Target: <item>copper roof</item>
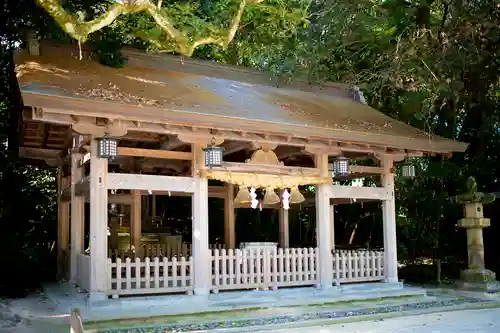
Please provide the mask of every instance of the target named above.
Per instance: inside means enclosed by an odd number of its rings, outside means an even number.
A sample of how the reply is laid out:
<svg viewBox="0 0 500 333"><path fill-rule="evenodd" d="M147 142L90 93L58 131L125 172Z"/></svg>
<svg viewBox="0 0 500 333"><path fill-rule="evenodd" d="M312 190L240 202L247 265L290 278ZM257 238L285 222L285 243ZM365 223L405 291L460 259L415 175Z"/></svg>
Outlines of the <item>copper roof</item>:
<svg viewBox="0 0 500 333"><path fill-rule="evenodd" d="M16 58L18 79L25 103L29 104L30 96L46 96L72 101L105 101L111 106L126 105L133 108L138 115L146 109L151 110L147 115L162 117L165 112L174 111L184 114L229 118L230 129L239 130L242 122L251 121L277 125L277 132L281 126L295 126L306 135L316 135L320 132L334 138L345 133L358 134L361 142L380 144L402 148L441 152L464 151L466 144L431 135L392 118L370 107L352 99L352 94L348 87L343 85L311 86L299 83L278 88L270 78L262 73L217 65L211 62L191 61L187 67L181 59L170 56L147 55L136 51L127 53L130 62L123 68L117 69L103 66L92 60L79 60L54 48L42 50L42 56L30 56L24 53Z"/></svg>

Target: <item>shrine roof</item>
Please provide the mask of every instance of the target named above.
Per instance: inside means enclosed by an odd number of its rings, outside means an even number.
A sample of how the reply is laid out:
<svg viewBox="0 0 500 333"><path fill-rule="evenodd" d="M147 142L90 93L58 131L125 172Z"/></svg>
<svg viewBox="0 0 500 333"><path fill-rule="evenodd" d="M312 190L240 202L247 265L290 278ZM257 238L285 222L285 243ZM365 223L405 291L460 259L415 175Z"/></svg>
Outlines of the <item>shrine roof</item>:
<svg viewBox="0 0 500 333"><path fill-rule="evenodd" d="M16 55L16 71L25 106L46 107L80 111L104 117L110 115L115 119L142 120L146 118L161 122L231 130L264 129L287 134L380 145L397 148L442 153L466 150L467 144L433 135L396 120L356 100L352 87L340 84L311 85L296 81L286 84L281 84L269 74L239 67L220 65L213 62L188 59L166 55L153 55L131 50L124 51L128 61L124 68L113 68L104 66L84 55L85 60L77 60L75 48L49 46L41 48L40 56L31 56L24 50Z"/></svg>

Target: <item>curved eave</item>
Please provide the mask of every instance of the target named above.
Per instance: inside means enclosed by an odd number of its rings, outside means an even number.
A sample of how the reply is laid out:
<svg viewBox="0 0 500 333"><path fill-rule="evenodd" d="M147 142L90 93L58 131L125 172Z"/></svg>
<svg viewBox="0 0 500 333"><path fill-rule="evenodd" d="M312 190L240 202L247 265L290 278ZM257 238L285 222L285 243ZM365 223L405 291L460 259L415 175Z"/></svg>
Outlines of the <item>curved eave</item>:
<svg viewBox="0 0 500 333"><path fill-rule="evenodd" d="M468 148L466 143L456 141L435 136L420 138L390 135L378 133L360 132L345 130L275 122L227 116L213 115L178 109L166 109L149 106L139 106L113 102L101 101L70 97L64 97L30 90L22 89L22 95L25 105L49 110L54 113L78 116L97 117L142 122L188 126L203 128L214 128L223 130L253 132L258 133L272 133L303 138L318 138L340 142L355 143L380 146L396 149L403 149L419 151L426 153L433 153L448 154L454 152L463 152Z"/></svg>

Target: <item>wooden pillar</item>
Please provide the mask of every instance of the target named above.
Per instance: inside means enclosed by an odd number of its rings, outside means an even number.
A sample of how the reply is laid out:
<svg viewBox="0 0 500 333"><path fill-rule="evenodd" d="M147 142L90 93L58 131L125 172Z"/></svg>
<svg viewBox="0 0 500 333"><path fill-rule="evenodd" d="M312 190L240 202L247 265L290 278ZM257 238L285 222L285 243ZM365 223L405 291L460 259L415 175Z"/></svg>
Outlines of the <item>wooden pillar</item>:
<svg viewBox="0 0 500 333"><path fill-rule="evenodd" d="M279 210L279 244L281 248L289 248L289 211L284 209L281 207Z"/></svg>
<svg viewBox="0 0 500 333"><path fill-rule="evenodd" d="M142 213L141 204L141 191L137 190L132 190L131 221L130 226L131 246L135 251L136 256L142 257L141 238L142 233L141 226Z"/></svg>
<svg viewBox="0 0 500 333"><path fill-rule="evenodd" d="M71 238L70 236L71 244L70 271L70 278L73 283L78 281L78 256L83 253L84 249L84 198L82 195L78 196L75 195L75 184L79 182L84 176L84 169L80 167L80 162L83 155L81 154L73 153L71 156L71 226Z"/></svg>
<svg viewBox="0 0 500 333"><path fill-rule="evenodd" d="M382 157L381 163L384 171L382 178L382 186L388 189L391 195L390 199L382 201L383 225L384 249L384 273L386 282L393 283L398 283L397 258L397 249L396 226L395 198L394 193L394 183L393 162L392 157L386 155Z"/></svg>
<svg viewBox="0 0 500 333"><path fill-rule="evenodd" d="M332 286L333 280L333 272L331 244L330 202L330 183L324 184L316 184L316 219L317 243L319 254L319 261L318 265L319 275L319 283L322 288L328 288ZM328 177L328 154L316 154L316 167L320 169L323 176Z"/></svg>
<svg viewBox="0 0 500 333"><path fill-rule="evenodd" d="M224 240L226 249L236 249L235 219L234 196L234 185L229 183L225 183L226 195L224 201Z"/></svg>
<svg viewBox="0 0 500 333"><path fill-rule="evenodd" d="M331 247L333 251L335 248L335 242L334 223L334 216L335 212L334 211L335 205L330 205L330 235L331 233L330 241Z"/></svg>
<svg viewBox="0 0 500 333"><path fill-rule="evenodd" d="M119 230L119 222L118 218L115 214L111 214L109 217L109 230L108 245L108 249L112 251L120 249L119 248L119 238L118 234Z"/></svg>
<svg viewBox="0 0 500 333"><path fill-rule="evenodd" d="M208 182L207 178L201 177L198 171L204 168L204 156L201 143L193 143L191 147L193 154L192 171L195 183L192 199L192 255L194 270L194 295L208 295L211 288L211 264L209 246L208 223Z"/></svg>
<svg viewBox="0 0 500 333"><path fill-rule="evenodd" d="M156 201L156 195L154 194L151 195L152 205L151 203L152 209L151 216L154 220L157 216Z"/></svg>
<svg viewBox="0 0 500 333"><path fill-rule="evenodd" d="M65 178L63 174L62 165L58 170L57 186L58 190L57 200L58 212L58 238L57 247L57 275L58 279L68 278L69 242L69 202L62 202L62 191L69 186L68 178Z"/></svg>
<svg viewBox="0 0 500 333"><path fill-rule="evenodd" d="M104 292L107 290L108 269L107 260L107 254L108 246L107 242L108 212L108 196L107 183L108 163L107 159L98 158L98 144L96 140L92 139L91 147L90 170L90 295L92 299L103 299L105 296Z"/></svg>

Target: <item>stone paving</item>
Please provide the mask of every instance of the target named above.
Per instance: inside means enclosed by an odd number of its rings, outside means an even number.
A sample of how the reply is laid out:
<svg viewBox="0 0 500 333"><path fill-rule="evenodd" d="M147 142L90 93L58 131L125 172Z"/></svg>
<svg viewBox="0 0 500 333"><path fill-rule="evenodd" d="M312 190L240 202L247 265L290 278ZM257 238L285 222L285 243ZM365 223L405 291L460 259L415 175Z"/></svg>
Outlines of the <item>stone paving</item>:
<svg viewBox="0 0 500 333"><path fill-rule="evenodd" d="M458 311L429 314L372 321L338 324L316 327L310 327L287 329L273 330L274 332L283 333L389 333L496 333L500 332L500 309L489 309Z"/></svg>
<svg viewBox="0 0 500 333"><path fill-rule="evenodd" d="M104 333L147 333L194 332L234 330L238 332L245 332L249 331L256 332L279 328L290 324L300 327L318 325L318 322L360 320L372 316L400 315L405 314L410 315L416 312L427 311L441 311L457 309L461 306L472 307L486 305L490 302L479 299L463 297L459 298L444 298L430 299L404 299L391 304L389 300L381 300L382 305L370 302L358 306L355 302L350 302L347 308L340 308L335 304L326 305L322 307L311 307L303 308L299 313L291 314L268 314L243 319L235 314L235 317L216 320L200 319L195 322L187 322L171 324L161 323L136 327L129 327L102 328L97 331Z"/></svg>
<svg viewBox="0 0 500 333"><path fill-rule="evenodd" d="M401 297L397 298L350 301L303 307L284 307L264 308L250 311L222 312L189 315L180 317L176 316L169 320L164 317L153 317L150 322L144 318L138 323L121 322L103 323L103 325L87 325L86 328L96 332L130 333L183 332L195 331L202 332L261 332L269 330L281 330L287 327L302 327L302 331L294 329L289 332L310 332L323 333L338 332L339 328L352 327L357 333L390 333L384 325L395 321L402 324L401 331L397 328L394 332L410 332L419 333L418 328L432 322L439 324L441 316L450 316L444 313L435 318L426 314L398 319L387 319L373 323L373 318L386 318L405 314L426 313L448 310L476 309L486 307L490 308L500 306L499 298L488 299L466 295L458 296L453 294L439 293L441 295ZM42 294L38 294L23 299L13 300L0 300L0 333L57 333L68 332L68 315L65 311L61 312L53 301ZM483 309L484 313L497 313L491 316L492 320L485 319L484 315L478 320L485 328L479 325L476 330L469 331L490 333L490 325L495 333L500 332L498 325L500 318L500 310ZM359 323L355 326L340 322L372 320L371 324ZM468 316L459 315L457 320L451 319L452 324L465 319L469 325ZM376 325L382 325L380 329L375 331ZM316 327L319 325L330 325L332 326ZM449 333L462 331L455 329ZM468 326L459 324L459 328ZM435 330L435 332L449 332L445 331ZM370 330L362 330L364 326ZM332 325L335 320L338 324Z"/></svg>

